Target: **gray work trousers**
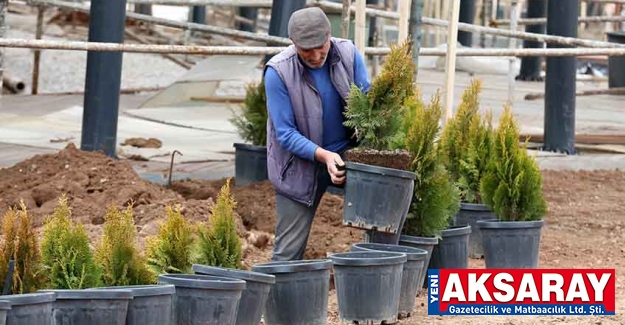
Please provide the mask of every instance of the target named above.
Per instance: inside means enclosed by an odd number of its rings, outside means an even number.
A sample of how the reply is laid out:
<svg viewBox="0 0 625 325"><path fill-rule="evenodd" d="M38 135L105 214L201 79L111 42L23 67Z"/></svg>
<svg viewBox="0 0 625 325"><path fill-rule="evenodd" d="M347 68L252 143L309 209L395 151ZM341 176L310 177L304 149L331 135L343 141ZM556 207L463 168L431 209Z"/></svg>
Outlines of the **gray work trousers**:
<svg viewBox="0 0 625 325"><path fill-rule="evenodd" d="M328 173L327 168L324 164L318 164L318 183L316 192L312 206L308 206L286 197L278 193L275 196L276 204L277 222L275 232L276 236L275 241L275 245L272 256L272 261L282 261L301 260L303 259L312 224L317 208L322 197L331 183L331 179Z"/></svg>

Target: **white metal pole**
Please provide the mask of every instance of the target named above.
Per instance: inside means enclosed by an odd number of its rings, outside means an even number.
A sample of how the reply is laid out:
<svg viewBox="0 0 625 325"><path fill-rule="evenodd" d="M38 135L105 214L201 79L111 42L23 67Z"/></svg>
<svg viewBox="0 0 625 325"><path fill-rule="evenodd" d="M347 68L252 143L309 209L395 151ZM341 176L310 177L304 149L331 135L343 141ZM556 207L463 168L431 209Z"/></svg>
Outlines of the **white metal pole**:
<svg viewBox="0 0 625 325"><path fill-rule="evenodd" d="M361 54L364 54L366 43L366 0L356 0L356 5L355 28L355 43L356 47Z"/></svg>
<svg viewBox="0 0 625 325"><path fill-rule="evenodd" d="M412 0L398 0L399 4L398 8L400 17L398 27L398 43L403 43L408 37L409 21L410 8L410 4Z"/></svg>
<svg viewBox="0 0 625 325"><path fill-rule="evenodd" d="M448 30L446 66L445 95L445 99L444 103L446 111L446 120L452 118L453 113L452 108L453 104L454 88L455 74L456 56L457 40L460 4L460 0L447 0L451 2L451 10L449 13L450 28Z"/></svg>
<svg viewBox="0 0 625 325"><path fill-rule="evenodd" d="M514 88L515 84L514 65L517 57L510 57L509 63L508 80L508 100L511 106L514 102ZM518 10L518 4L517 0L511 0L511 8L510 15L511 19L510 30L514 32L517 28ZM516 38L509 38L509 48L512 50L516 48Z"/></svg>

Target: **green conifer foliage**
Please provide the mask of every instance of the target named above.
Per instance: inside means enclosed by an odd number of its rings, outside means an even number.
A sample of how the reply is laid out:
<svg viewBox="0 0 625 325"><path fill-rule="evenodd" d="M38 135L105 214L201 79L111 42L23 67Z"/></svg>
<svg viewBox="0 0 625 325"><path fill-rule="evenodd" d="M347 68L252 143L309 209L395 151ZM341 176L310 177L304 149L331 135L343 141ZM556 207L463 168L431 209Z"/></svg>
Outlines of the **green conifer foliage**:
<svg viewBox="0 0 625 325"><path fill-rule="evenodd" d="M409 39L400 45L391 45L391 51L383 65L381 73L372 81L370 90L366 95L356 86L352 85L345 113L346 119L344 125L354 130L354 135L359 142L359 146L367 149L382 150L392 149L397 142L397 136L401 129L404 112L404 101L414 94L413 73L415 68L412 58Z"/></svg>
<svg viewBox="0 0 625 325"><path fill-rule="evenodd" d="M155 277L163 273L192 273L193 255L193 247L195 243L195 228L186 220L182 214L180 205L166 207L166 217L164 221L160 223L159 231L157 235L147 239L147 256L150 268Z"/></svg>
<svg viewBox="0 0 625 325"><path fill-rule="evenodd" d="M265 91L264 80L261 80L261 82L257 84L249 84L246 88L246 96L242 108L242 113L230 119L230 122L234 124L237 129L240 136L246 141L254 145L261 146L265 146L266 142L266 125L268 117L266 102L266 95Z"/></svg>
<svg viewBox="0 0 625 325"><path fill-rule="evenodd" d="M135 228L133 212L131 204L125 209L120 211L114 206L109 207L105 216L104 230L101 240L98 245L95 252L95 257L98 264L103 269L102 278L102 284L105 286L117 286L138 285L155 283L155 280L147 267L147 262L138 249L135 242L137 233Z"/></svg>
<svg viewBox="0 0 625 325"><path fill-rule="evenodd" d="M43 267L41 263L41 254L31 218L23 201L20 201L20 209L11 208L5 213L2 226L2 231L3 239L0 245L1 250L0 254L1 262L0 271L3 281L8 272L8 265L11 258L15 262L12 282L12 286L9 291L10 294L21 294L32 293L45 287L45 276Z"/></svg>
<svg viewBox="0 0 625 325"><path fill-rule="evenodd" d="M82 224L71 225L71 211L66 198L64 194L59 200L52 216L47 219L44 225L42 248L43 263L46 268L48 287L52 289L80 289L99 286L101 277L101 270L96 264L89 245L89 239Z"/></svg>
<svg viewBox="0 0 625 325"><path fill-rule="evenodd" d="M528 221L540 219L544 216L547 210L546 203L543 197L542 188L542 176L534 158L527 154L526 146L521 146L519 142L519 128L515 121L510 106L506 104L504 112L500 118L495 134L491 156L486 173L481 181L481 190L484 202L497 214L499 219L503 221Z"/></svg>
<svg viewBox="0 0 625 325"><path fill-rule="evenodd" d="M208 222L199 228L199 254L198 263L206 265L229 268L239 268L242 257L242 243L236 232L235 211L236 203L230 192L230 178L221 189L216 203L212 208L212 214Z"/></svg>
<svg viewBox="0 0 625 325"><path fill-rule="evenodd" d="M481 81L476 79L472 81L470 86L464 91L461 102L453 119L447 121L441 137L441 142L444 153L445 166L449 171L453 180L457 183L461 192L460 197L463 202L472 203L482 203L480 191L480 182L490 158L493 134L492 123L492 114L488 111L483 117L479 112L479 95L482 85Z"/></svg>
<svg viewBox="0 0 625 325"><path fill-rule="evenodd" d="M459 209L459 193L457 188L443 164L441 151L437 142L440 129L439 122L442 115L442 110L440 102L440 92L437 92L428 105L424 104L419 96L414 96L406 101L407 113L404 122L404 128L406 135L405 146L414 158L412 166L416 176L413 201L403 229L404 233L415 236L432 237L439 237L442 230L448 226L450 217L454 215Z"/></svg>

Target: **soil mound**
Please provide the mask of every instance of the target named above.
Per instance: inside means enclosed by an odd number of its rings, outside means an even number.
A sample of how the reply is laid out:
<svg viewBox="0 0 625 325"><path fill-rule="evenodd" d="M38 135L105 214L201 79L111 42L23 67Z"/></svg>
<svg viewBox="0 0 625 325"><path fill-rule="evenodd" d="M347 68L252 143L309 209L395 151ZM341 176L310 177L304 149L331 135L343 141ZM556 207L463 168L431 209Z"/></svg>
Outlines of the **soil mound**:
<svg viewBox="0 0 625 325"><path fill-rule="evenodd" d="M39 155L8 168L0 170L0 216L11 206L18 207L22 199L33 218L34 225L39 232L45 218L51 214L61 195L66 192L74 220L84 224L93 242L99 239L107 208L112 205L121 208L133 204L135 220L139 233L141 247L145 237L156 234L159 221L164 218L166 205L180 204L183 215L193 221L206 221L210 213L210 207L226 180L210 181L189 180L174 182L171 189L145 180L139 177L127 161L112 159L101 153L82 151L70 143L66 148L55 154ZM243 237L254 254L260 254L260 261L267 258L273 244L273 234L276 220L273 188L268 181L243 187L232 186L231 191L237 203L238 227L237 232ZM362 232L342 226L342 197L326 194L318 210L311 233L305 258L325 258L328 252L347 251L351 243L362 240Z"/></svg>
<svg viewBox="0 0 625 325"><path fill-rule="evenodd" d="M305 255L306 259L326 258L328 253L348 251L351 244L362 240L364 232L360 230L348 227L342 225L343 207L343 197L326 193L321 201L313 223ZM274 189L269 181L238 187L236 185L231 187L232 194L237 203L236 211L241 218L244 226L249 230L256 230L274 234L276 222ZM172 188L188 199L200 199L215 198L225 180L212 181L192 180L184 180L172 184Z"/></svg>

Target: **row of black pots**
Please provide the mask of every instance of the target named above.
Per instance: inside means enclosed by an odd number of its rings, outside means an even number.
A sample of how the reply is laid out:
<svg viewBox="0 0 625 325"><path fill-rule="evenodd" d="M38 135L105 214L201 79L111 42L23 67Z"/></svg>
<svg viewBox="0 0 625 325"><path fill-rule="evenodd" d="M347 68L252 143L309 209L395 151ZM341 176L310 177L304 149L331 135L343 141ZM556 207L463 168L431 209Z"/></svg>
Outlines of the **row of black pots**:
<svg viewBox="0 0 625 325"><path fill-rule="evenodd" d="M459 261L466 261L463 250L459 248L460 234L467 231L459 230L458 226L469 226L468 235L468 258L484 258L488 268L501 267L528 268L536 267L538 263L538 250L541 236L542 220L523 222L498 222L496 216L486 205L478 204L461 203L461 208L450 228L443 231L441 245L448 249L434 250L438 240L430 238L415 239L434 257L434 266L443 266L449 264L460 267L466 267L466 262L452 262L446 264L447 258ZM411 172L363 164L348 162L346 168L349 174L344 189L343 223L348 226L374 231L380 234L391 235L391 243L397 243L402 222L406 215L411 201L416 175ZM235 143L236 153L236 184L243 185L266 179L266 147Z"/></svg>

